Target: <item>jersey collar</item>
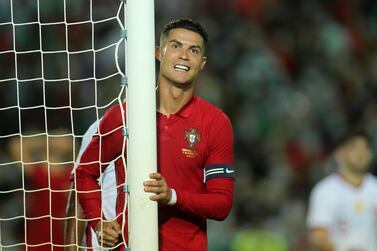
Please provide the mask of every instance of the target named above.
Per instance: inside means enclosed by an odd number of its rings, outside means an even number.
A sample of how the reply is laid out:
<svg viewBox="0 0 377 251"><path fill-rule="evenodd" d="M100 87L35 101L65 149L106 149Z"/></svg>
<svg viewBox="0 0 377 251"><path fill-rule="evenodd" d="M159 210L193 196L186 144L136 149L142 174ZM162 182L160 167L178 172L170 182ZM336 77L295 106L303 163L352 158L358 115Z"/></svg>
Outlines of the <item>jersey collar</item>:
<svg viewBox="0 0 377 251"><path fill-rule="evenodd" d="M194 94L193 96L188 103L183 106L176 114L177 115L184 118L188 118L190 115L195 106L194 107L195 102L196 104L197 98Z"/></svg>

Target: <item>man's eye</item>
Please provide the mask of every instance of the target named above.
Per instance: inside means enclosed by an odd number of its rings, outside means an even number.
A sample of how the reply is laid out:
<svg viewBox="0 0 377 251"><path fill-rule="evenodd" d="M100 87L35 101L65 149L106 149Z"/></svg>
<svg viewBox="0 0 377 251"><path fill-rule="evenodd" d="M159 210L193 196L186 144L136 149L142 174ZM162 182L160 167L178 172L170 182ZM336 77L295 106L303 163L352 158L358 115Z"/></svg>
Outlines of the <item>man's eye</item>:
<svg viewBox="0 0 377 251"><path fill-rule="evenodd" d="M174 48L178 48L178 45L176 44L172 44L172 46L170 47Z"/></svg>
<svg viewBox="0 0 377 251"><path fill-rule="evenodd" d="M197 49L192 49L192 51L191 49L192 53L197 54L199 54L199 50Z"/></svg>

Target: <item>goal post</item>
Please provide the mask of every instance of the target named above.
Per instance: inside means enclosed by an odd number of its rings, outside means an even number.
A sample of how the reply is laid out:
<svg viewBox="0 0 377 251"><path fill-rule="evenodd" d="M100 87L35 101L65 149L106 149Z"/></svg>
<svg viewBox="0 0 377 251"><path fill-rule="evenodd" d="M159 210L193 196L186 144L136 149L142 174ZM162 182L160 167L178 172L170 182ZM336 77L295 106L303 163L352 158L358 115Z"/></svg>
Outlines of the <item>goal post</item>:
<svg viewBox="0 0 377 251"><path fill-rule="evenodd" d="M156 172L157 166L156 143L156 112L155 73L155 41L154 8L154 1L148 0L128 0L126 10L127 48L126 50L128 87L127 94L127 124L129 133L128 144L128 160L127 171L129 182L129 222L130 226L129 245L132 251L158 251L158 232L157 203L149 200L149 194L145 193L143 189L143 181L149 179L149 173Z"/></svg>

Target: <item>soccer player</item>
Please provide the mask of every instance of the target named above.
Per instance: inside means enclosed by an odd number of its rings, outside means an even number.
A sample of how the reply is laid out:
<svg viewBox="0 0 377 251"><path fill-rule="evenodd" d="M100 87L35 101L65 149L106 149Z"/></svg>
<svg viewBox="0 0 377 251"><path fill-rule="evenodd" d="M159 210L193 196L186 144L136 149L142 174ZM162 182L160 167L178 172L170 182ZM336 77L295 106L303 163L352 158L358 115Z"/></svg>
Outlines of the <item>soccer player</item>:
<svg viewBox="0 0 377 251"><path fill-rule="evenodd" d="M360 133L356 133L347 137L335 152L335 156L337 163L337 171L320 181L313 189L310 197L309 208L307 219L307 223L309 227L309 240L315 250L326 251L377 251L377 179L367 172L372 156L367 137Z"/></svg>
<svg viewBox="0 0 377 251"><path fill-rule="evenodd" d="M67 211L67 217L75 216L76 219L72 218L66 219L65 240L65 244L70 246L65 250L77 250L76 246L71 245L74 244L85 246L91 248L91 250L101 250L97 236L93 229L86 225L81 221L76 221L77 218L81 219L86 218L80 204L76 202L76 196L73 189L69 197ZM99 183L102 189L102 211L107 219L116 219L116 196L115 167L112 161L105 170ZM97 131L97 128L99 124L99 119L90 126L83 136L79 154L75 163L79 163L81 156ZM74 188L74 175L78 164L76 164L72 171L73 178L72 179L72 188ZM78 241L75 240L77 236Z"/></svg>
<svg viewBox="0 0 377 251"><path fill-rule="evenodd" d="M160 70L158 75L157 102L157 115L158 173L150 173L150 180L145 181L144 186L145 191L152 194L150 199L159 203L159 250L164 251L198 251L207 250L206 219L224 220L231 210L233 199L234 176L233 161L233 131L228 117L219 109L194 94L197 77L206 64L205 50L208 39L207 33L199 23L188 19L171 21L163 28L160 38L160 46L156 48L156 57L160 63ZM123 222L122 214L116 221L108 221L101 215L100 204L100 195L96 192L88 192L99 188L96 180L104 167L97 163L105 163L122 155L125 138L122 134L121 106L115 106L106 112L99 126L100 136L95 136L81 158L81 163L77 169L77 189L86 193L79 193L80 202L92 228L97 230L103 245L113 247L121 242L127 242L127 232L118 228ZM124 192L119 192L117 200L117 213L122 213L125 197ZM124 182L124 170L116 164L117 184ZM124 111L127 105L123 104Z"/></svg>

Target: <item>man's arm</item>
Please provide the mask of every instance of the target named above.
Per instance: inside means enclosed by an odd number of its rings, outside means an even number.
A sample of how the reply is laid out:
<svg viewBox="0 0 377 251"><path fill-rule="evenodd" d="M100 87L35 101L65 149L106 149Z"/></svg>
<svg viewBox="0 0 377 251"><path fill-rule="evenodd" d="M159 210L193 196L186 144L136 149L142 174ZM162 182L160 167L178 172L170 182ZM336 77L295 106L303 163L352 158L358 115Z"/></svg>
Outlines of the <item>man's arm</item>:
<svg viewBox="0 0 377 251"><path fill-rule="evenodd" d="M103 216L101 213L101 191L97 180L109 163L121 155L123 149L124 137L122 134L122 127L121 110L119 106L114 106L106 112L100 122L98 135L94 136L80 158L80 162L75 172L75 179L80 203L82 207L91 227L95 229L97 224Z"/></svg>
<svg viewBox="0 0 377 251"><path fill-rule="evenodd" d="M310 230L309 235L309 240L310 244L314 249L314 251L334 251L336 250L334 246L328 237L328 230L325 228L314 228Z"/></svg>
<svg viewBox="0 0 377 251"><path fill-rule="evenodd" d="M100 187L97 181L100 175L112 160L116 158L121 154L122 144L119 139L124 137L123 136L120 129L114 133L114 136L110 135L104 136L105 137L99 136L94 137L92 141L81 157L80 163L76 171L75 176L78 193L78 198L86 216L89 220L89 225L94 229L101 218L104 218L101 213L101 194ZM99 159L100 153L101 151L101 156Z"/></svg>
<svg viewBox="0 0 377 251"><path fill-rule="evenodd" d="M66 247L65 250L70 251L75 251L79 248L75 245L81 245L85 229L85 225L84 221L77 220L86 218L85 217L84 213L79 203L76 203L76 193L72 189L68 199L68 202L66 214L67 218L65 222L65 245L69 245L69 247ZM73 184L71 188L74 188Z"/></svg>
<svg viewBox="0 0 377 251"><path fill-rule="evenodd" d="M68 217L65 223L65 245L70 245L64 249L70 251L77 251L82 242L84 234L85 229L85 225L84 221L77 219L84 219L85 215L80 203L76 203L75 194L76 194L74 190L72 190L69 196L66 216ZM95 230L97 234L97 239L100 245L102 245L105 247L111 247L115 246L119 242L118 237L121 233L121 227L115 220L108 222L98 222Z"/></svg>
<svg viewBox="0 0 377 251"><path fill-rule="evenodd" d="M89 219L88 224L96 231L98 241L106 247L114 247L119 241L119 237L121 233L120 226L116 221L107 221L102 213L101 191L97 180L108 165L112 161L121 155L124 145L124 137L122 133L122 123L121 110L119 106L114 106L107 112L101 120L99 127L99 134L94 136L88 146L83 153L80 159L80 163L75 172L75 179L77 187L79 200L87 219Z"/></svg>
<svg viewBox="0 0 377 251"><path fill-rule="evenodd" d="M234 141L232 125L228 117L223 113L215 113L209 132L208 148L209 152L207 159L204 166L205 193L198 194L182 190L177 190L177 202L175 206L184 212L194 215L216 220L224 220L231 210L233 203L233 196L235 172L233 168L234 150Z"/></svg>
<svg viewBox="0 0 377 251"><path fill-rule="evenodd" d="M220 221L225 219L228 215L232 207L233 203L233 194L234 180L232 179L219 178L207 182L206 187L206 193L202 194L195 194L185 191L177 191L177 202L176 206L183 211L195 215L199 215L206 218Z"/></svg>
<svg viewBox="0 0 377 251"><path fill-rule="evenodd" d="M170 188L162 175L158 173L152 173L150 176L151 180L144 182L144 191L154 193L150 198L151 200L159 202L163 204L170 204L173 192L176 193L177 201L175 204L179 209L190 214L199 216L210 219L219 220L224 220L231 210L233 202L233 194L234 180L226 178L219 178L208 181L206 185L206 192L201 194L197 193L192 193L184 191L174 191Z"/></svg>
<svg viewBox="0 0 377 251"><path fill-rule="evenodd" d="M332 188L320 181L313 189L310 195L308 209L307 222L309 233L308 231L309 242L314 251L335 251L336 249L330 238L329 232L334 220L333 209L333 204L336 198L331 197L331 193L328 192Z"/></svg>
<svg viewBox="0 0 377 251"><path fill-rule="evenodd" d="M205 189L205 193L194 193L182 190L171 190L164 178L159 173L151 174L152 181L147 181L144 183L145 191L155 193L149 199L165 204L170 204L173 192L176 196L176 202L174 206L178 208L182 211L192 215L210 219L221 220L225 219L231 210L233 202L234 178L234 171L232 166L233 162L233 131L230 121L225 114L219 112L214 115L209 137L209 153L204 167Z"/></svg>

